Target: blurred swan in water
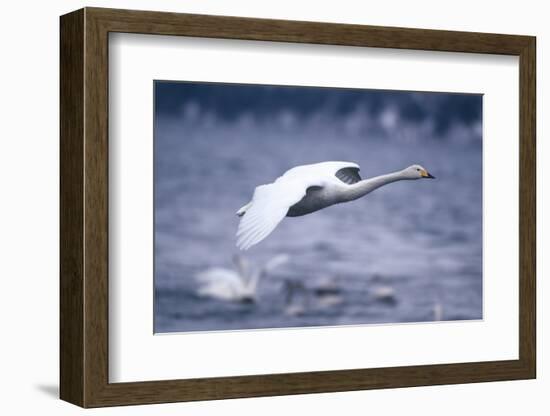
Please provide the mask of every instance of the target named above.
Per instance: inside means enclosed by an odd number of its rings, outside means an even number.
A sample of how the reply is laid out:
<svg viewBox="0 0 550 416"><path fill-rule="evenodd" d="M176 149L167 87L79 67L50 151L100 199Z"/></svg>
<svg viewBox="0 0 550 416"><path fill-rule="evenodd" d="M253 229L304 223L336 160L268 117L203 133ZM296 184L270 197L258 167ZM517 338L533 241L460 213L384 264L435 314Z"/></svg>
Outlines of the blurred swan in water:
<svg viewBox="0 0 550 416"><path fill-rule="evenodd" d="M397 305L397 299L395 291L393 287L389 286L377 286L372 289L372 295L374 300L391 305Z"/></svg>
<svg viewBox="0 0 550 416"><path fill-rule="evenodd" d="M242 250L246 250L266 238L286 216L293 217L305 215L336 204L355 200L387 184L401 180L409 180L425 178L434 178L426 169L419 165L413 165L400 171L362 180L359 174L359 165L351 162L338 162L332 161L294 167L287 171L272 183L256 187L251 201L239 209L236 214L241 218L237 233L237 247Z"/></svg>
<svg viewBox="0 0 550 416"><path fill-rule="evenodd" d="M339 278L338 276L322 275L312 286L312 290L316 296L321 297L325 296L338 295L342 292L338 282Z"/></svg>
<svg viewBox="0 0 550 416"><path fill-rule="evenodd" d="M274 257L260 267L255 270L251 270L250 266L246 260L240 255L235 255L233 259L235 270L217 267L207 269L197 274L196 279L199 284L198 291L199 295L227 301L242 302L254 302L256 299L258 282L264 275L287 262L289 258L286 254L281 254Z"/></svg>
<svg viewBox="0 0 550 416"><path fill-rule="evenodd" d="M315 284L307 286L300 281L289 279L284 281L285 303L284 314L290 316L301 316L305 314L309 311L315 311L327 309L342 304L344 299L341 290L336 281L337 278L333 278L329 276L322 276Z"/></svg>
<svg viewBox="0 0 550 416"><path fill-rule="evenodd" d="M309 301L305 285L301 281L290 279L286 279L283 286L285 294L285 306L283 311L286 316L301 316L306 312Z"/></svg>
<svg viewBox="0 0 550 416"><path fill-rule="evenodd" d="M318 308L327 308L341 304L343 301L342 290L339 281L341 277L338 276L323 275L312 285L312 292L315 297Z"/></svg>

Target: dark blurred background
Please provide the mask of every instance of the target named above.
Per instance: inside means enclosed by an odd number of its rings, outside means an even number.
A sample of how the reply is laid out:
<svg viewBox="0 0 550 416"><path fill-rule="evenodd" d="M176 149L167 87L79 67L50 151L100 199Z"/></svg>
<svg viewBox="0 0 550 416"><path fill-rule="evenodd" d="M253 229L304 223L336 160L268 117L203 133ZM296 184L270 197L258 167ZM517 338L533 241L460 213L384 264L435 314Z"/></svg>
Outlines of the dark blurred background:
<svg viewBox="0 0 550 416"><path fill-rule="evenodd" d="M214 330L482 319L482 95L464 94L156 81L155 87L155 332ZM268 274L259 283L255 302L229 301L203 295L196 275L215 266L233 270L231 259L236 254L235 235L238 223L235 211L250 200L255 186L271 182L292 166L331 160L359 162L363 179L397 170L418 162L437 177L437 181L406 181L388 185L354 202L338 205L300 218L286 218L268 238L243 254L249 262L259 267L277 254L288 254L288 262Z"/></svg>

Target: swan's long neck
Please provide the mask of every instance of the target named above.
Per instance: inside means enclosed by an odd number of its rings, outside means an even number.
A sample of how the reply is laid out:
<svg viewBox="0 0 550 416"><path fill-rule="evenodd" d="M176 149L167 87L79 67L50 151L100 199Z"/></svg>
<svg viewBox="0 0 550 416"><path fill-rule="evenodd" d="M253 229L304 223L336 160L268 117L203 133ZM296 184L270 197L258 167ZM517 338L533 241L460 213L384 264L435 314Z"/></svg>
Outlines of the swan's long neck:
<svg viewBox="0 0 550 416"><path fill-rule="evenodd" d="M391 173L363 180L349 186L344 193L344 197L346 201L349 201L357 199L375 190L380 187L390 183L405 179L407 179L402 173L401 171Z"/></svg>
<svg viewBox="0 0 550 416"><path fill-rule="evenodd" d="M261 269L256 271L251 275L247 284L248 289L253 293L255 293L258 285L259 280L265 275L265 273L264 269Z"/></svg>
<svg viewBox="0 0 550 416"><path fill-rule="evenodd" d="M255 292L258 284L259 280L263 278L268 272L273 270L281 265L287 261L287 257L284 255L279 255L274 257L267 262L259 269L250 275L250 278L247 284L248 284L249 289Z"/></svg>

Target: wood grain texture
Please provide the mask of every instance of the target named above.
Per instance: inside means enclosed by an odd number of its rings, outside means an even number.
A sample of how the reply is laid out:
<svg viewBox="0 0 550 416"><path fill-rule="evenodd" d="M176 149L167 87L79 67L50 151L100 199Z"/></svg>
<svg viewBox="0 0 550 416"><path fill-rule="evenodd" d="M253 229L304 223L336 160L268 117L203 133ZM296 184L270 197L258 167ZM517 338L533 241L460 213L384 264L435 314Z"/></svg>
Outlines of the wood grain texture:
<svg viewBox="0 0 550 416"><path fill-rule="evenodd" d="M85 219L84 223L85 243L84 271L85 275L84 285L86 297L84 306L86 343L85 354L86 371L84 379L85 383L85 407L96 401L108 379L108 33L100 27L98 21L85 11L85 49L84 54L86 65L84 69L85 89L84 97L85 103L84 151L85 165L84 182L86 191L84 198Z"/></svg>
<svg viewBox="0 0 550 416"><path fill-rule="evenodd" d="M404 49L435 50L439 51L518 55L529 42L530 37L525 36L404 28L281 20L173 13L91 8L85 10L108 31L117 32L200 37L288 42L353 46L362 46Z"/></svg>
<svg viewBox="0 0 550 416"><path fill-rule="evenodd" d="M84 160L83 156L84 120L84 81L83 77L84 61L84 12L80 10L61 19L60 26L60 209L60 398L84 406L83 378L86 371L83 360L84 338L84 320L83 307L84 301L83 278L84 233L83 224L83 201L84 191L83 182Z"/></svg>
<svg viewBox="0 0 550 416"><path fill-rule="evenodd" d="M84 407L90 407L341 391L534 378L536 373L535 300L535 104L535 38L523 36L350 25L105 9L87 8L61 17L61 398ZM513 55L520 56L520 268L519 272L520 298L520 339L518 360L334 371L126 383L109 383L108 377L108 37L108 32L115 32L305 43Z"/></svg>
<svg viewBox="0 0 550 416"><path fill-rule="evenodd" d="M519 215L520 219L519 226L520 245L519 262L520 297L519 301L520 307L519 331L520 337L520 359L529 370L532 377L536 378L536 41L534 37L523 50L520 55L520 100L519 107L520 121L519 142L520 164L520 183L519 188L520 200Z"/></svg>

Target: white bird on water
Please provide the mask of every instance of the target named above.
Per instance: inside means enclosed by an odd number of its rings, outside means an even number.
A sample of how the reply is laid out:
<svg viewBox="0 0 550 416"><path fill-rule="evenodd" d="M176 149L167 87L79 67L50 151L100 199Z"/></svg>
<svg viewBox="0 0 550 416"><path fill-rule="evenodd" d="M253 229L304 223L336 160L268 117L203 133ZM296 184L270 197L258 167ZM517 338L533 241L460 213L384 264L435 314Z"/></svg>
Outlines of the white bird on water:
<svg viewBox="0 0 550 416"><path fill-rule="evenodd" d="M235 270L218 267L209 268L197 274L195 277L199 285L198 291L199 295L227 301L240 302L255 302L257 295L257 287L261 278L271 271L285 263L290 259L286 254L278 254L260 267L253 271L245 259L239 255L235 255L233 259Z"/></svg>
<svg viewBox="0 0 550 416"><path fill-rule="evenodd" d="M305 215L336 204L351 201L364 196L382 186L396 181L429 178L434 178L425 168L416 164L399 171L363 180L359 174L360 166L352 162L332 161L294 167L287 171L272 183L256 187L251 201L236 212L237 216L241 217L237 233L237 247L242 250L246 250L266 238L286 216L293 217Z"/></svg>

